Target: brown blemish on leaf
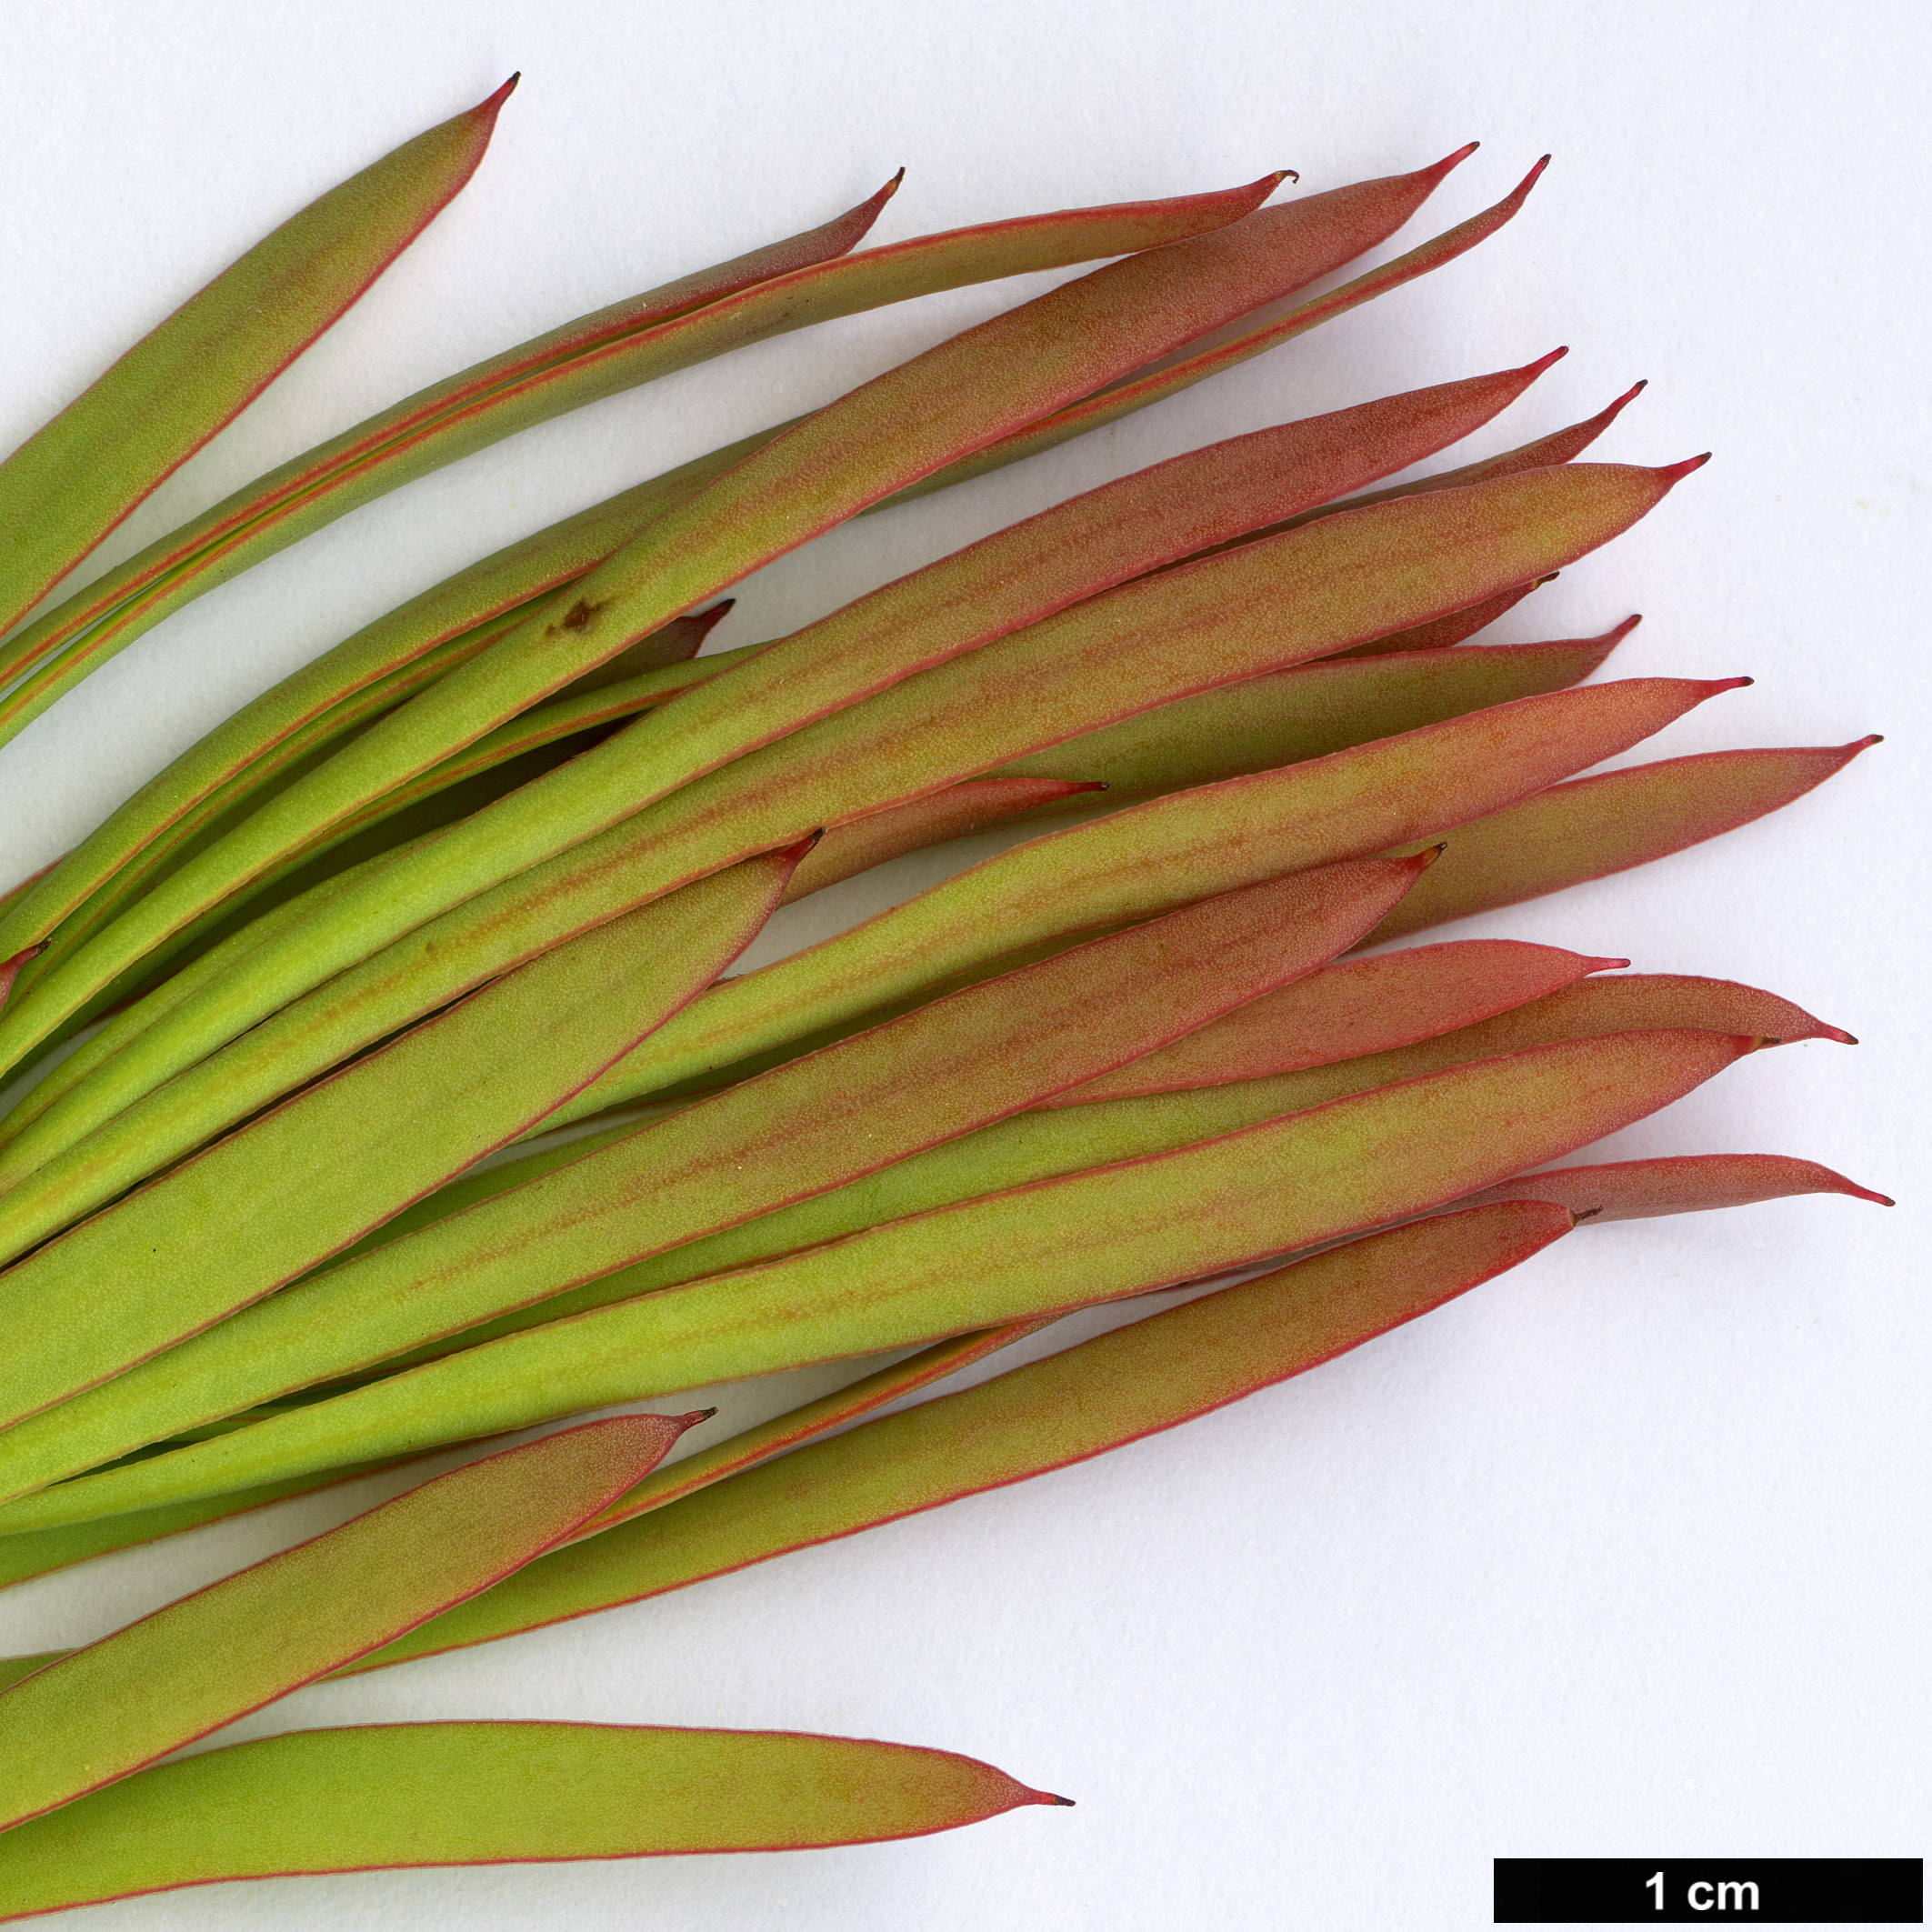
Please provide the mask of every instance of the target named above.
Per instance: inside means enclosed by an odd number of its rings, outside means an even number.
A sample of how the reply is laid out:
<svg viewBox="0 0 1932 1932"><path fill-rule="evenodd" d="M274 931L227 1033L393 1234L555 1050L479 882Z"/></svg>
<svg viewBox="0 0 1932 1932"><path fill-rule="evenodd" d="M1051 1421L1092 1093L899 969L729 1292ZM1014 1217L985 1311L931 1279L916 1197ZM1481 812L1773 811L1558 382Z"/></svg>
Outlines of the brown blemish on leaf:
<svg viewBox="0 0 1932 1932"><path fill-rule="evenodd" d="M594 604L580 598L573 605L561 620L564 628L581 631L586 627L594 616L606 606L603 604Z"/></svg>

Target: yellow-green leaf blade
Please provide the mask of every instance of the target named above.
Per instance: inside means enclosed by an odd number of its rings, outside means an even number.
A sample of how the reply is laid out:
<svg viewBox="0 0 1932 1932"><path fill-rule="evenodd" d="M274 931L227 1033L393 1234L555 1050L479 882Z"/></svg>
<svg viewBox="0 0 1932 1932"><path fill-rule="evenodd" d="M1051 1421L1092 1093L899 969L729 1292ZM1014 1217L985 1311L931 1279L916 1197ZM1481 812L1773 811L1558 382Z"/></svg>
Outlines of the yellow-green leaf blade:
<svg viewBox="0 0 1932 1932"><path fill-rule="evenodd" d="M551 1547L648 1472L675 1441L687 1420L642 1416L588 1425L464 1467L426 1483L334 1530L213 1585L61 1659L0 1693L0 1829L36 1816L126 1774L374 1648Z"/></svg>
<svg viewBox="0 0 1932 1932"><path fill-rule="evenodd" d="M4 634L166 476L238 412L355 300L465 185L480 162L514 79L476 107L429 130L324 195L257 244L122 356L93 386L0 465L0 634Z"/></svg>
<svg viewBox="0 0 1932 1932"><path fill-rule="evenodd" d="M0 1917L10 1918L190 1885L335 1871L784 1849L896 1839L970 1825L1021 1806L1068 1804L962 1755L906 1745L801 1734L486 1721L359 1727L298 1732L215 1750L150 1770L9 1834L0 1853Z"/></svg>

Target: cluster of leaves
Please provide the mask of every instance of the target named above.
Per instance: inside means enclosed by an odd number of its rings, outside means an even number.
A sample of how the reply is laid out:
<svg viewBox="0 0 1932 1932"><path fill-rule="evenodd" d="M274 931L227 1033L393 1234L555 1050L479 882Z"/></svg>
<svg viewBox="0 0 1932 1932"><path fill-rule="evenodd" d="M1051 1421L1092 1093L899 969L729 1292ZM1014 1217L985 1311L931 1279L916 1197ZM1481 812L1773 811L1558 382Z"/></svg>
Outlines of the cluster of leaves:
<svg viewBox="0 0 1932 1932"><path fill-rule="evenodd" d="M0 1917L212 1879L370 1867L826 1844L934 1830L1050 1797L953 1754L843 1739L570 1725L448 1724L314 1731L155 1762L291 1689L633 1601L1086 1457L1230 1402L1413 1318L1594 1220L1861 1187L1805 1161L1725 1155L1530 1173L1674 1100L1758 1045L1839 1035L1772 994L1513 941L1356 949L1660 856L1783 806L1862 748L1730 751L1580 777L1731 685L1653 677L1585 685L1622 637L1467 645L1550 574L1628 527L1691 470L1576 462L1624 405L1487 462L1377 490L1497 416L1554 360L1383 399L1178 455L1001 531L776 641L697 656L735 581L848 518L1026 456L1162 398L1456 258L1514 215L1531 188L1330 292L1280 307L1395 234L1458 161L1266 207L1279 175L1230 192L1016 220L854 254L893 188L823 227L583 318L423 392L275 472L35 616L34 607L133 506L352 301L469 177L507 89L330 193L241 259L0 469L0 734L12 735L99 663L211 586L382 492L535 422L769 335L945 287L1106 258L1107 265L910 360L823 410L690 463L463 570L319 657L197 744L0 909L0 1072L44 1074L0 1124L0 1577L13 1582L460 1444L737 1377L910 1348L837 1394L659 1469L692 1415L586 1423L476 1461L79 1651L0 1664ZM1086 814L776 965L723 977L775 906L891 857L998 821ZM874 1414L1080 1308L1301 1254L1305 1257L916 1406ZM477 1167L517 1141L618 1109L600 1132Z"/></svg>

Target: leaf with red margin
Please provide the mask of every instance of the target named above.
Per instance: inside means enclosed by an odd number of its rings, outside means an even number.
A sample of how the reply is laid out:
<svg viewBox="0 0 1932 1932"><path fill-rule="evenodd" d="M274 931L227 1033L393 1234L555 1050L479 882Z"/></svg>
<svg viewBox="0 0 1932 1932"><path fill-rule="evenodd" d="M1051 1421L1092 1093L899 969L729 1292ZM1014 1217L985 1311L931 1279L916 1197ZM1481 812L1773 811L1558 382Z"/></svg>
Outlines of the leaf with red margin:
<svg viewBox="0 0 1932 1932"><path fill-rule="evenodd" d="M1298 765L1163 797L1011 849L854 928L776 963L716 986L558 1113L556 1126L773 1052L795 1054L823 1035L903 1002L930 997L955 978L984 976L1004 955L1165 910L1194 896L1395 845L1397 835L1416 840L1466 816L1475 796L1521 797L1557 776L1615 756L1726 686L1636 680L1532 697Z"/></svg>
<svg viewBox="0 0 1932 1932"><path fill-rule="evenodd" d="M50 1665L0 1692L0 1830L37 1816L132 1772L372 1650L557 1545L647 1473L696 1417L631 1416L586 1425L463 1467L423 1485L331 1531L208 1587Z"/></svg>
<svg viewBox="0 0 1932 1932"><path fill-rule="evenodd" d="M1418 651L1362 658L1339 656L1250 678L1157 707L1001 767L1000 776L1085 776L1106 784L1111 802L1124 803L1312 759L1376 739L1390 737L1488 706L1568 687L1594 675L1637 621L1632 617L1600 637L1445 651Z"/></svg>
<svg viewBox="0 0 1932 1932"><path fill-rule="evenodd" d="M1094 802L1102 786L1095 782L998 776L969 780L911 802L846 822L830 829L795 871L782 903L789 904L887 861L1028 814Z"/></svg>
<svg viewBox="0 0 1932 1932"><path fill-rule="evenodd" d="M1806 1194L1833 1193L1890 1207L1897 1203L1815 1162L1770 1155L1709 1155L1670 1157L1540 1171L1517 1177L1471 1197L1468 1206L1505 1200L1547 1201L1567 1208L1579 1223L1631 1219L1731 1207Z"/></svg>
<svg viewBox="0 0 1932 1932"><path fill-rule="evenodd" d="M1240 218L1278 185L1278 174L1241 189L1166 202L1081 210L939 235L839 261L868 230L897 181L827 225L576 320L416 394L245 487L67 600L16 636L0 655L0 676L19 681L0 706L0 738L10 736L95 666L185 603L374 497L531 425L754 341L916 295L1163 244Z"/></svg>
<svg viewBox="0 0 1932 1932"><path fill-rule="evenodd" d="M885 501L904 501L1054 447L1265 353L1454 260L1507 224L1519 209L1548 162L1546 155L1503 201L1401 256L1272 320L1246 328L1226 340L1106 385L1093 395L1002 439L985 451L957 461ZM1413 180L1443 175L1476 150L1473 142Z"/></svg>
<svg viewBox="0 0 1932 1932"><path fill-rule="evenodd" d="M9 1834L0 1870L0 1920L205 1883L345 1871L789 1849L898 1839L972 1825L1023 1806L1068 1806L1074 1801L1031 1788L974 1757L921 1747L805 1734L486 1720L350 1727L295 1732L221 1748L145 1771Z"/></svg>
<svg viewBox="0 0 1932 1932"><path fill-rule="evenodd" d="M1532 583L1521 585L1442 618L1334 653L1332 661L1388 654L1443 649L1461 643L1494 624L1537 588L1556 579L1560 573L1552 573Z"/></svg>
<svg viewBox="0 0 1932 1932"><path fill-rule="evenodd" d="M129 1348L113 1379L0 1433L0 1494L15 1496L292 1390L353 1372L535 1302L540 1320L622 1296L601 1279L646 1257L826 1191L1030 1106L1039 1099L1154 1049L1336 956L1407 888L1422 862L1372 860L1297 874L1204 901L952 995L594 1149L411 1236L385 1244L214 1326L179 1324L167 1337L181 1344L142 1364ZM167 1307L144 1315L149 1344Z"/></svg>
<svg viewBox="0 0 1932 1932"><path fill-rule="evenodd" d="M251 761L293 735L309 747L384 711L493 642L547 594L573 583L653 521L796 425L796 421L764 431L673 470L487 557L374 624L265 695L183 756L95 835L75 864L15 920L0 925L0 944L18 931L27 938L41 937L177 814L193 813L212 786L238 783ZM1133 211L1099 210L934 237L856 258L869 272L885 259L945 253L946 246ZM1381 195L1393 185L1397 210L1420 184L1423 195L1461 155L1417 175L1365 186ZM1344 190L1339 202L1318 196L1313 205L1346 209L1362 201L1363 190ZM1016 446L975 463L974 474L1026 453ZM941 488L960 476L949 468L928 479L925 488ZM1136 408L1166 394L1158 385L1143 390ZM1303 217L1277 210L1276 221ZM1074 425L1055 440L1080 432Z"/></svg>
<svg viewBox="0 0 1932 1932"><path fill-rule="evenodd" d="M1625 769L1560 785L1447 831L1446 860L1366 943L1376 943L1441 923L1533 898L1669 856L1762 817L1807 794L1882 738L1874 735L1838 747L1758 749L1704 754Z"/></svg>
<svg viewBox="0 0 1932 1932"><path fill-rule="evenodd" d="M1032 1333L1044 1323L1026 1323L948 1339L817 1399L658 1469L623 1498L628 1509L647 1496L668 1502L876 1411L936 1382ZM0 1589L122 1549L145 1545L202 1525L263 1508L295 1496L313 1494L398 1465L388 1461L327 1471L247 1491L45 1531L0 1537ZM33 1658L0 1658L0 1687L64 1653L47 1653Z"/></svg>
<svg viewBox="0 0 1932 1932"><path fill-rule="evenodd" d="M1572 1218L1558 1206L1523 1202L1450 1213L1349 1244L1145 1318L992 1379L802 1448L697 1494L660 1506L652 1482L606 1513L611 1524L349 1667L345 1675L465 1647L645 1598L1077 1462L1186 1421L1317 1366L1447 1301L1526 1260L1569 1229Z"/></svg>
<svg viewBox="0 0 1932 1932"><path fill-rule="evenodd" d="M1399 1047L1464 1027L1549 995L1587 976L1629 964L1627 960L1591 957L1526 942L1472 940L1340 962L1245 1006L1165 1048L1042 1104L1056 1108L1289 1073Z"/></svg>
<svg viewBox="0 0 1932 1932"><path fill-rule="evenodd" d="M537 958L291 1099L0 1274L0 1416L9 1425L107 1377L283 1284L541 1119L714 978L761 928L798 854L766 856L612 921ZM365 1130L372 1119L384 1125L372 1144ZM157 1273L155 1255L179 1258Z"/></svg>
<svg viewBox="0 0 1932 1932"><path fill-rule="evenodd" d="M1409 1217L1615 1131L1690 1091L1756 1045L1752 1040L1676 1029L1557 1043L1405 1082L1167 1153L1066 1176L877 1226L819 1248L530 1328L200 1443L54 1487L0 1507L0 1534L259 1485L315 1467L417 1449L684 1388L915 1344L1146 1292Z"/></svg>
<svg viewBox="0 0 1932 1932"><path fill-rule="evenodd" d="M483 158L500 108L516 84L515 76L477 106L417 136L318 198L258 243L139 341L89 388L0 465L0 635L4 635L166 477L243 408L355 301L463 187ZM10 649L0 654L8 681L34 660Z"/></svg>
<svg viewBox="0 0 1932 1932"><path fill-rule="evenodd" d="M285 1003L445 910L574 846L598 836L651 840L668 889L739 858L926 793L1160 703L1276 668L1448 607L1595 547L1641 517L1696 464L1655 469L1577 465L1366 510L1160 576L1145 576L910 676L867 675L865 651L854 665L773 647L423 844L406 861L371 872L141 1036L140 1091L193 1063ZM182 908L192 863L0 1017L0 1051L23 1052L81 1006ZM303 781L241 828L250 833L310 781ZM873 658L894 655L891 636L873 641ZM1514 706L1484 713L1507 729ZM1677 697L1722 688L1681 686Z"/></svg>

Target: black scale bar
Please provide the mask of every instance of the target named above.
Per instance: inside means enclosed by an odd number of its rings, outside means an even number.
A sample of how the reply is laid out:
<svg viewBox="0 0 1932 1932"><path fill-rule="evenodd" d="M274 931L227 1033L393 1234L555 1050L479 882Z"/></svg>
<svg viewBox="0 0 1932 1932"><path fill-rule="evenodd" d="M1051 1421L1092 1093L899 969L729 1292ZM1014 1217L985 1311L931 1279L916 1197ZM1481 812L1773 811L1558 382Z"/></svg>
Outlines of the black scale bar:
<svg viewBox="0 0 1932 1932"><path fill-rule="evenodd" d="M1494 1861L1494 1924L1917 1925L1923 1923L1923 1860L1918 1858L1624 1859L1498 1858Z"/></svg>

